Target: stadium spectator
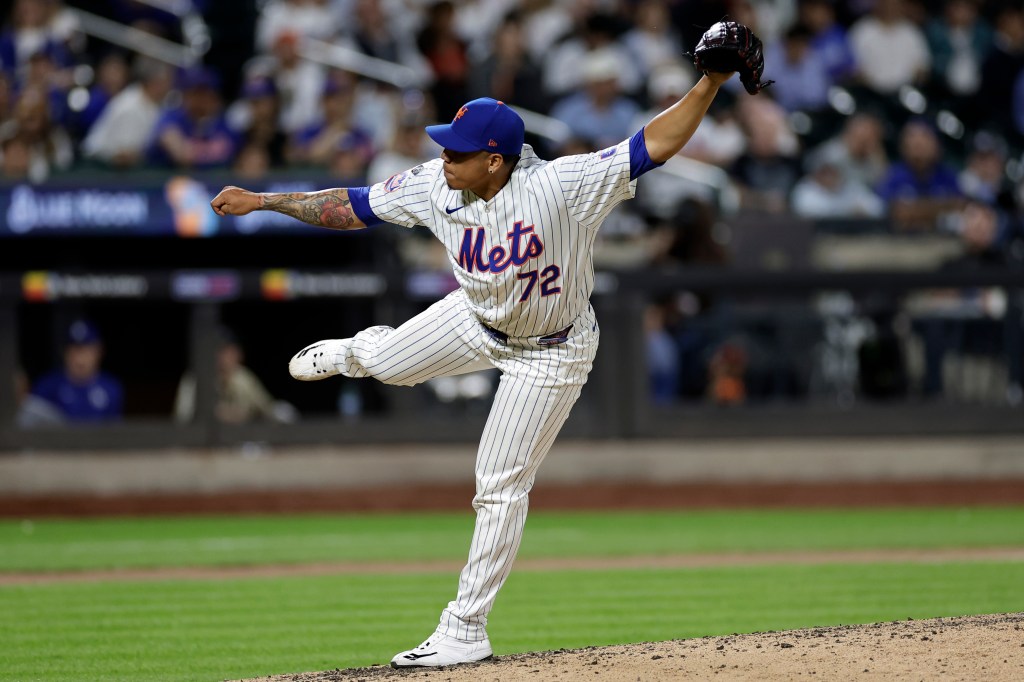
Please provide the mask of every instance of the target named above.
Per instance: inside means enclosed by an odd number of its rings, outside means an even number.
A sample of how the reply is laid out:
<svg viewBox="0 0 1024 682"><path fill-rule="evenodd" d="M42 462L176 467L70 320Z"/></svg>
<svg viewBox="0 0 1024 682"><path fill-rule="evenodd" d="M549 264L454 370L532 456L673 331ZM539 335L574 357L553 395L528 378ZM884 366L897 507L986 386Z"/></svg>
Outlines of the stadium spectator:
<svg viewBox="0 0 1024 682"><path fill-rule="evenodd" d="M992 359L1005 355L1006 325L1020 322L1005 319L1005 291L988 288L972 288L923 292L914 300L915 326L923 341L925 366L921 389L924 395L992 400L1001 400L1003 395L994 395L991 386L978 386L978 377L989 378L994 376ZM955 216L953 228L963 247L963 253L944 263L943 270L960 271L1024 264L1024 233L1017 218L994 205L979 201L968 201ZM957 366L970 368L975 371L950 371ZM952 387L947 385L947 378L958 378ZM947 360L954 355L959 361L951 365Z"/></svg>
<svg viewBox="0 0 1024 682"><path fill-rule="evenodd" d="M814 219L841 218L881 218L885 212L884 202L862 181L844 174L841 160L829 158L825 155L820 155L809 165L810 173L801 179L794 188L791 199L792 210L799 216Z"/></svg>
<svg viewBox="0 0 1024 682"><path fill-rule="evenodd" d="M182 94L181 105L164 111L156 124L148 152L150 162L158 165L197 169L223 167L232 163L238 143L235 135L228 126L222 110L219 79L210 69L203 67L195 67L182 71L177 82Z"/></svg>
<svg viewBox="0 0 1024 682"><path fill-rule="evenodd" d="M751 363L750 355L742 343L731 340L722 343L714 350L708 362L708 374L707 399L716 405L725 407L741 405L747 401L748 393L746 378L748 367Z"/></svg>
<svg viewBox="0 0 1024 682"><path fill-rule="evenodd" d="M980 131L974 135L968 156L957 181L965 196L976 201L993 205L1011 194L1005 169L1008 158L1008 150L1005 141L998 136L986 131Z"/></svg>
<svg viewBox="0 0 1024 682"><path fill-rule="evenodd" d="M748 145L746 152L737 159L731 168L735 178L741 185L743 205L747 208L772 212L782 212L787 208L790 194L801 174L797 155L799 143L788 124L784 112L778 104L766 98L742 98L737 109L741 125L746 133Z"/></svg>
<svg viewBox="0 0 1024 682"><path fill-rule="evenodd" d="M633 63L631 53L616 40L623 26L617 17L601 12L593 12L580 18L578 29L565 36L551 48L543 58L542 67L544 87L547 94L556 98L563 98L574 93L586 85L586 70L590 55L594 53L611 54L618 66L618 83L620 92L632 95L638 92L642 84L638 67ZM577 11L582 10L586 5L581 4Z"/></svg>
<svg viewBox="0 0 1024 682"><path fill-rule="evenodd" d="M524 0L520 8L523 13L523 37L527 52L536 63L541 64L552 47L561 39L573 31L574 20L571 10L576 10L578 6L570 6L557 0Z"/></svg>
<svg viewBox="0 0 1024 682"><path fill-rule="evenodd" d="M395 174L414 167L436 156L438 152L437 147L425 133L422 117L413 112L408 112L401 120L389 147L374 156L368 167L367 176L369 183L381 182Z"/></svg>
<svg viewBox="0 0 1024 682"><path fill-rule="evenodd" d="M812 164L817 157L827 157L839 165L844 175L873 188L878 186L887 173L889 162L884 143L885 131L882 120L873 114L864 112L848 118L840 134L825 142L809 154L809 159Z"/></svg>
<svg viewBox="0 0 1024 682"><path fill-rule="evenodd" d="M831 82L826 65L811 48L812 32L806 25L796 24L787 31L783 40L767 48L766 62L775 65L771 75L775 81L770 94L788 111L817 111L825 108L828 104L828 92Z"/></svg>
<svg viewBox="0 0 1024 682"><path fill-rule="evenodd" d="M634 27L623 35L621 41L629 54L631 63L637 66L640 79L647 80L653 72L662 67L677 65L682 61L681 39L671 23L666 5L659 0L643 0L635 7L633 18Z"/></svg>
<svg viewBox="0 0 1024 682"><path fill-rule="evenodd" d="M582 68L584 90L568 96L556 103L551 112L552 116L570 126L574 134L592 142L595 147L605 147L619 143L635 132L631 126L640 109L632 100L623 96L620 89L620 61L614 52L599 50L588 54Z"/></svg>
<svg viewBox="0 0 1024 682"><path fill-rule="evenodd" d="M743 16L742 20L738 18L736 20L749 25L766 44L772 44L782 39L787 29L796 22L798 13L797 0L759 0L755 1L747 0L733 0L731 10L737 17Z"/></svg>
<svg viewBox="0 0 1024 682"><path fill-rule="evenodd" d="M293 406L283 401L276 401L257 376L244 363L244 352L234 333L225 326L217 329L218 345L216 360L216 392L215 415L218 421L228 424L238 424L255 421L269 421L287 423L296 421L298 414ZM195 376L192 372L187 372L181 377L175 399L173 414L177 422L190 422L196 418L197 387Z"/></svg>
<svg viewBox="0 0 1024 682"><path fill-rule="evenodd" d="M285 165L288 139L279 126L280 109L280 101L276 87L272 79L264 76L256 76L246 80L243 86L242 99L232 104L227 113L227 121L245 147L262 149L270 168L279 168ZM251 148L248 156L251 161L254 157Z"/></svg>
<svg viewBox="0 0 1024 682"><path fill-rule="evenodd" d="M71 66L74 61L72 50L80 47L77 18L56 0L16 0L11 9L8 26L0 35L0 65L20 78L23 69L34 54L44 52L54 57L59 68Z"/></svg>
<svg viewBox="0 0 1024 682"><path fill-rule="evenodd" d="M19 94L30 89L45 93L50 120L53 124L63 126L70 134L69 121L68 91L70 84L67 73L60 71L51 49L38 51L30 56L21 73L16 90Z"/></svg>
<svg viewBox="0 0 1024 682"><path fill-rule="evenodd" d="M0 125L0 140L19 138L28 150L28 179L35 183L43 182L55 172L67 170L75 159L71 138L64 129L51 121L48 100L43 91L35 87L22 91L16 103L12 118Z"/></svg>
<svg viewBox="0 0 1024 682"><path fill-rule="evenodd" d="M15 420L18 426L22 428L32 428L59 425L64 424L65 420L61 410L48 401L32 394L31 387L28 377L22 368L18 367L15 371L14 383L15 389L15 402L17 410Z"/></svg>
<svg viewBox="0 0 1024 682"><path fill-rule="evenodd" d="M173 72L170 66L141 57L136 64L137 81L113 97L90 129L82 144L82 151L86 157L118 167L133 167L141 162L160 114L163 103L173 85Z"/></svg>
<svg viewBox="0 0 1024 682"><path fill-rule="evenodd" d="M734 108L724 104L713 104L708 114L701 122L690 141L684 148L681 155L728 169L747 150L747 139ZM725 101L724 94L719 97Z"/></svg>
<svg viewBox="0 0 1024 682"><path fill-rule="evenodd" d="M277 35L273 45L273 56L267 68L272 70L274 82L278 92L281 104L281 115L280 124L286 134L292 134L314 124L318 116L318 106L327 78L325 68L317 63L300 57L298 51L301 36L293 31L286 31Z"/></svg>
<svg viewBox="0 0 1024 682"><path fill-rule="evenodd" d="M410 68L426 80L430 74L430 68L423 57L415 47L415 42L410 33L402 28L403 23L388 15L385 9L383 0L355 0L352 30L352 38L356 48L368 56L400 64Z"/></svg>
<svg viewBox="0 0 1024 682"><path fill-rule="evenodd" d="M10 114L15 96L15 90L10 76L2 70L0 70L0 122L6 120Z"/></svg>
<svg viewBox="0 0 1024 682"><path fill-rule="evenodd" d="M328 0L272 0L264 5L256 25L256 49L265 53L277 50L277 44L283 36L292 36L296 43L305 37L327 41L337 36L339 26L337 17Z"/></svg>
<svg viewBox="0 0 1024 682"><path fill-rule="evenodd" d="M509 15L517 13L520 0L461 0L455 4L454 26L456 33L468 42L468 50L471 61L478 61L493 48L492 41L499 27Z"/></svg>
<svg viewBox="0 0 1024 682"><path fill-rule="evenodd" d="M123 389L120 381L113 376L101 370L103 346L99 330L90 320L78 319L71 323L66 332L62 366L41 377L31 388L31 395L55 407L67 422L95 422L115 420L122 416L123 406Z"/></svg>
<svg viewBox="0 0 1024 682"><path fill-rule="evenodd" d="M704 395L708 384L707 363L717 341L716 332L710 329L706 319L717 301L705 292L678 291L668 296L659 296L645 311L645 340L652 401L666 405L681 397L695 398ZM691 197L681 202L670 219L660 222L653 232L650 265L663 268L695 267L719 267L728 263L731 257L729 251L716 237L715 232L720 217L711 203Z"/></svg>
<svg viewBox="0 0 1024 682"><path fill-rule="evenodd" d="M337 186L367 186L366 175L369 162L374 152L371 138L367 134L357 129L349 132L340 139L330 160L329 171Z"/></svg>
<svg viewBox="0 0 1024 682"><path fill-rule="evenodd" d="M670 405L678 399L679 395L680 363L679 350L670 328L674 302L670 297L669 300L658 301L647 306L644 312L645 355L651 402L656 405Z"/></svg>
<svg viewBox="0 0 1024 682"><path fill-rule="evenodd" d="M16 135L0 142L0 150L2 150L2 158L0 158L0 171L4 180L15 181L22 181L29 180L29 174L31 166L31 150L24 138Z"/></svg>
<svg viewBox="0 0 1024 682"><path fill-rule="evenodd" d="M931 59L927 41L922 31L907 18L904 0L877 0L871 13L857 21L851 28L849 35L860 77L869 89L883 95L890 95L897 92L902 86L922 83L929 72Z"/></svg>
<svg viewBox="0 0 1024 682"><path fill-rule="evenodd" d="M271 167L270 153L266 147L257 143L245 143L237 154L232 165L233 173L241 178L251 180L259 180L265 178Z"/></svg>
<svg viewBox="0 0 1024 682"><path fill-rule="evenodd" d="M492 97L501 101L512 102L521 107L542 113L548 111L550 103L543 90L541 70L526 50L521 20L518 14L512 13L500 24L493 41L493 50L482 61L474 64L470 74L469 89L470 97Z"/></svg>
<svg viewBox="0 0 1024 682"><path fill-rule="evenodd" d="M879 187L878 192L889 208L891 217L898 227L910 229L933 229L939 217L960 206L962 193L954 170L943 162L940 140L929 123L918 118L905 124L900 137L900 159L890 167L888 174Z"/></svg>
<svg viewBox="0 0 1024 682"><path fill-rule="evenodd" d="M837 83L843 82L856 71L856 63L845 27L837 21L835 5L834 0L801 0L799 7L799 21L810 29L812 35L810 44L813 57L822 64L832 82Z"/></svg>
<svg viewBox="0 0 1024 682"><path fill-rule="evenodd" d="M447 120L452 118L466 99L469 74L469 60L467 43L459 36L455 28L455 5L449 0L442 0L428 7L426 22L417 35L416 42L418 49L430 65L434 78L430 90L439 120Z"/></svg>
<svg viewBox="0 0 1024 682"><path fill-rule="evenodd" d="M92 86L88 91L88 96L84 104L76 103L75 110L70 116L69 126L78 138L84 137L99 118L111 100L124 90L130 81L130 71L126 56L119 52L110 52L102 58L96 70L96 78Z"/></svg>
<svg viewBox="0 0 1024 682"><path fill-rule="evenodd" d="M981 87L972 100L970 106L964 109L965 119L968 124L983 124L997 126L999 130L1009 132L1014 131L1014 116L1020 116L1015 107L1015 85L1024 68L1024 9L1014 4L1007 4L1002 6L995 19L995 35L993 47L983 65Z"/></svg>
<svg viewBox="0 0 1024 682"><path fill-rule="evenodd" d="M720 266L729 262L730 256L728 249L715 238L715 229L719 217L713 205L709 202L693 198L688 198L680 204L672 218L657 229L662 233L655 239L656 247L649 262L656 266L677 266L686 265L709 266Z"/></svg>
<svg viewBox="0 0 1024 682"><path fill-rule="evenodd" d="M326 81L321 95L320 104L315 122L292 135L288 152L289 158L293 163L326 166L331 162L339 145L344 137L357 128L355 121L357 97L357 83L351 73L338 71L333 73Z"/></svg>
<svg viewBox="0 0 1024 682"><path fill-rule="evenodd" d="M987 22L979 16L977 3L973 0L946 0L942 16L931 19L927 26L927 36L932 56L932 76L940 91L956 97L969 97L977 92L982 82L982 65L993 45L993 31Z"/></svg>

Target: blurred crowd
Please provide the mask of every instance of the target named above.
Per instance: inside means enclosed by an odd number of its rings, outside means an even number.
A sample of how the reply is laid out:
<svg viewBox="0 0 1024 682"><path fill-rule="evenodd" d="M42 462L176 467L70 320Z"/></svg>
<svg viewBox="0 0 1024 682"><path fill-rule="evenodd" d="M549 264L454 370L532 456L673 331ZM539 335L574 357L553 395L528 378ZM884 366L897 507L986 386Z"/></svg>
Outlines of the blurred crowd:
<svg viewBox="0 0 1024 682"><path fill-rule="evenodd" d="M0 146L4 178L37 181L83 166L230 169L243 179L257 179L279 169L315 166L346 182L375 181L437 152L422 133L423 124L449 119L464 101L486 94L564 122L561 132L531 139L546 156L607 146L626 138L697 80L686 54L705 27L727 15L752 26L765 41L767 76L777 81L762 97L749 98L732 82L682 155L725 169L742 189L742 206L814 217L880 217L890 211L897 222L911 227L929 224L962 197L1015 208L1024 136L1024 8L1020 3L968 0L927 3L910 0L671 0L271 0L239 4L238 14L252 13L251 50L239 73L221 74L216 63L179 69L84 35L75 13L60 0L14 0L0 36ZM400 66L422 86L396 88L308 58L334 45ZM180 19L136 0L111 0L99 6L109 18L158 37L180 41ZM667 211L663 198L652 211Z"/></svg>
<svg viewBox="0 0 1024 682"><path fill-rule="evenodd" d="M857 220L895 234L940 234L958 243L952 258L932 263L962 267L1024 264L1024 3L995 0L534 0L261 0L239 3L230 20L253 27L236 71L213 57L181 69L84 35L77 16L63 0L14 0L0 36L0 178L39 183L63 173L99 168L129 171L155 168L229 172L238 184L255 183L293 169L315 169L334 187L373 183L438 154L422 126L450 119L465 100L488 95L551 118L542 136L535 127L527 139L546 157L599 149L626 139L698 80L686 54L707 27L726 16L750 25L765 43L766 77L777 81L759 97L748 97L734 78L721 93L671 173L652 174L641 184L637 200L619 208L603 227L598 265L720 265L731 260L730 230L721 228L729 210L830 221ZM650 357L666 357L669 397L685 391L686 339L670 334L674 320L694 318L685 310L709 311L710 300L673 298L650 310ZM77 4L151 35L181 42L181 19L137 0ZM330 65L333 45L389 63L391 72L420 85L397 87ZM751 354L705 344L700 381L713 372L727 378L751 362ZM415 265L445 265L438 253L413 247L405 252ZM742 401L742 388L724 379L721 402ZM208 15L214 2L178 2ZM737 194L730 208L721 176ZM223 27L210 25L214 44Z"/></svg>
<svg viewBox="0 0 1024 682"><path fill-rule="evenodd" d="M765 41L767 76L777 82L760 97L747 97L733 80L681 155L691 171L657 174L640 187L639 200L626 206L606 225L604 242L620 246L598 252L611 266L687 259L686 245L708 239L685 219L691 198L722 208L725 190L739 191L733 207L818 219L890 220L897 229L967 232L961 209L970 200L999 211L994 227L968 235L970 247L993 252L1008 249L1017 235L1024 151L1024 4L977 0L926 3L909 0L674 0L265 0L239 4L230 19L251 29L247 42L225 46L239 67L211 58L181 69L83 34L78 13L61 0L14 0L0 36L0 178L40 183L62 173L100 168L129 171L145 169L219 170L250 184L293 169L313 169L332 185L374 183L439 153L423 131L424 124L449 119L463 102L486 94L551 118L528 138L546 158L602 148L624 139L685 93L697 79L687 55L705 27L727 15L752 26ZM182 43L182 19L138 0L81 4L145 35ZM398 87L336 67L336 47L386 63ZM728 257L710 244L698 250L705 256ZM201 1L177 4L210 13ZM211 26L214 45L224 28Z"/></svg>

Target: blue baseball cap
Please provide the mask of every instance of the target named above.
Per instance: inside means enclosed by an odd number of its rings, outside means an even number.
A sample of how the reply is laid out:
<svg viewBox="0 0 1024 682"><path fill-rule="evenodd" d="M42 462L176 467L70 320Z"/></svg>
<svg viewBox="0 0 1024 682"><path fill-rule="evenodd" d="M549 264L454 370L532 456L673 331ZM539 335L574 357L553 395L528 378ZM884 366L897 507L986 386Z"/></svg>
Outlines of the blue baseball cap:
<svg viewBox="0 0 1024 682"><path fill-rule="evenodd" d="M185 68L179 71L177 84L180 89L202 89L204 88L216 90L220 88L220 80L217 74L210 68L199 65Z"/></svg>
<svg viewBox="0 0 1024 682"><path fill-rule="evenodd" d="M277 89L273 80L267 77L257 77L246 81L243 87L243 96L247 98L256 98L271 97L277 95Z"/></svg>
<svg viewBox="0 0 1024 682"><path fill-rule="evenodd" d="M508 155L521 155L524 139L524 122L518 114L503 102L490 98L480 98L471 101L461 107L451 123L427 126L426 131L430 138L446 149L459 152L485 151Z"/></svg>
<svg viewBox="0 0 1024 682"><path fill-rule="evenodd" d="M98 328L90 321L83 319L78 319L70 324L67 331L66 341L67 345L89 345L101 342L101 338Z"/></svg>

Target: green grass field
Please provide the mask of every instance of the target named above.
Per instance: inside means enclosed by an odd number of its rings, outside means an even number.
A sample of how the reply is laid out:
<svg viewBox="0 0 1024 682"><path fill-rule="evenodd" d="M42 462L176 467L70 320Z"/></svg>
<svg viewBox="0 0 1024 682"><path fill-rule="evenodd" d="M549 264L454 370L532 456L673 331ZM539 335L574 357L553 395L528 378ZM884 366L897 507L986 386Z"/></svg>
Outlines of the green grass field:
<svg viewBox="0 0 1024 682"><path fill-rule="evenodd" d="M68 583L0 586L0 680L217 680L386 662L395 651L417 644L433 628L440 608L453 596L457 575L447 573ZM749 566L661 570L520 571L513 573L495 606L489 631L498 653L899 619L1024 610L1024 562L959 562L920 564L903 563ZM464 514L392 516L277 516L18 522L0 522L0 573L140 567L460 559L467 550L473 517ZM1024 507L902 510L824 510L571 514L535 513L529 521L521 557L635 556L824 549L1024 547Z"/></svg>

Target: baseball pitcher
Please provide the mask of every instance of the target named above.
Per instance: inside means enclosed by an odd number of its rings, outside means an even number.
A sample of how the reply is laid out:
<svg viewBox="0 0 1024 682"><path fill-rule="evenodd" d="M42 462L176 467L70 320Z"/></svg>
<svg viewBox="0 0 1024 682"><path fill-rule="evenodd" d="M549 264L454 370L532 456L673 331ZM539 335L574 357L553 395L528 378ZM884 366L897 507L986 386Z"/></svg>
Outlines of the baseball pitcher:
<svg viewBox="0 0 1024 682"><path fill-rule="evenodd" d="M674 156L691 137L722 84L737 70L752 95L763 86L760 42L746 27L727 21L710 28L694 51L694 63L705 74L689 93L630 138L602 151L544 161L524 141L524 122L503 102L483 97L465 104L450 123L426 127L428 135L443 148L440 157L369 187L331 189L308 193L257 193L226 186L210 204L218 215L244 215L255 210L274 210L313 225L348 231L387 222L404 227L424 225L444 244L460 288L399 327L374 326L349 338L321 340L302 349L289 362L290 375L304 382L334 377L371 377L388 384L412 386L436 377L456 375L495 367L502 371L498 389L480 441L476 463L475 528L467 562L460 576L457 595L442 612L437 629L421 645L393 656L393 667L442 666L483 660L493 656L486 629L488 615L519 549L535 474L586 383L598 345L599 327L589 300L594 283L593 247L598 228L614 206L634 195L637 178Z"/></svg>

